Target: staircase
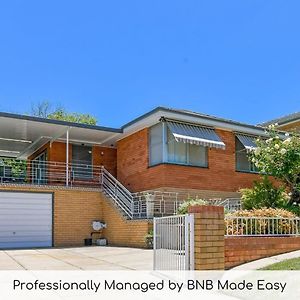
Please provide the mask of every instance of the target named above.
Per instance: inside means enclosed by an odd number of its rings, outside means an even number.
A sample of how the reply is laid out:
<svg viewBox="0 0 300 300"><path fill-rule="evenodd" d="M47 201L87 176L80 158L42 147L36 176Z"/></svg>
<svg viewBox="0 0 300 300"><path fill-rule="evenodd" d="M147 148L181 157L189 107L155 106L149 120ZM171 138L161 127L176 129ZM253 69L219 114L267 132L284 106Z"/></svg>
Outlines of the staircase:
<svg viewBox="0 0 300 300"><path fill-rule="evenodd" d="M132 193L126 189L126 187L121 184L118 180L103 167L102 167L100 175L101 182L100 180L102 192L111 199L112 199L114 203L128 219L133 219L134 217L134 199Z"/></svg>
<svg viewBox="0 0 300 300"><path fill-rule="evenodd" d="M174 215L182 201L177 200L178 193L173 192L151 191L147 191L136 193L132 193L111 174L103 167L102 168L100 174L100 180L102 192L113 201L115 205L127 219L151 219L155 216L163 216Z"/></svg>
<svg viewBox="0 0 300 300"><path fill-rule="evenodd" d="M102 166L100 173L100 179L101 189L104 194L113 201L114 204L127 219L151 219L155 216L156 217L170 216L176 214L178 208L183 201L182 199L178 199L178 193L173 192L151 191L147 191L136 193L131 193L128 189L103 167ZM224 206L226 210L231 211L240 210L240 199L236 198L229 198L227 199L212 199L208 200L210 205L219 205Z"/></svg>

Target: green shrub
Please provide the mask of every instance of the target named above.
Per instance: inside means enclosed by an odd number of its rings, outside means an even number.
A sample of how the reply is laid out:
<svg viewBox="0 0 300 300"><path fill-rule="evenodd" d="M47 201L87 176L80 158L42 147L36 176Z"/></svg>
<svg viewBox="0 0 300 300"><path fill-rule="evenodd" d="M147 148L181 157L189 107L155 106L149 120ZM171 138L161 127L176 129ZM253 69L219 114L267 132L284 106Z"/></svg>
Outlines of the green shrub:
<svg viewBox="0 0 300 300"><path fill-rule="evenodd" d="M239 190L242 194L241 200L242 202L242 208L247 210L251 209L267 207L265 208L281 208L286 206L289 200L289 198L283 187L275 187L272 183L265 175L261 181L255 181L253 188L249 189L249 188Z"/></svg>
<svg viewBox="0 0 300 300"><path fill-rule="evenodd" d="M201 199L197 199L189 198L189 199L183 202L179 207L177 211L177 214L187 214L188 212L188 208L192 206L203 205L207 205L207 202L205 200Z"/></svg>
<svg viewBox="0 0 300 300"><path fill-rule="evenodd" d="M300 205L295 203L296 204L292 204L288 203L281 208L291 212L296 215L299 216L300 216Z"/></svg>
<svg viewBox="0 0 300 300"><path fill-rule="evenodd" d="M154 235L153 230L151 230L147 233L149 234L146 234L144 238L146 245L148 249L152 249L153 247L153 239Z"/></svg>

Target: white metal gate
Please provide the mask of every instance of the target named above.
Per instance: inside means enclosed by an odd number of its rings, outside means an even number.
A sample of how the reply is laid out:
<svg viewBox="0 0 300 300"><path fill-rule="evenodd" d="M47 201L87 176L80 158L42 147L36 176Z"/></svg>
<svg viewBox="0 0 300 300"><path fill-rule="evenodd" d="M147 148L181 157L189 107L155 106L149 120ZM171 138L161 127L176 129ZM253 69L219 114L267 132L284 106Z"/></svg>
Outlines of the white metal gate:
<svg viewBox="0 0 300 300"><path fill-rule="evenodd" d="M168 216L169 217L154 218L154 270L194 270L194 216L187 214L188 215Z"/></svg>

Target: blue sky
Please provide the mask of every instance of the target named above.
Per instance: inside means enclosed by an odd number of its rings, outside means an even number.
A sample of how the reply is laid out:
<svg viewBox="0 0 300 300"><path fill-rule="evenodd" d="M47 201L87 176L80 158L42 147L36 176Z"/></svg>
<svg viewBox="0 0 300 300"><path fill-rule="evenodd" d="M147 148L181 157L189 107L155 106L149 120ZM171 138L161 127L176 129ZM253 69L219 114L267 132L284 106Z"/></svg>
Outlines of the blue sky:
<svg viewBox="0 0 300 300"><path fill-rule="evenodd" d="M187 109L251 123L256 123L300 110L300 34L300 1L252 0L203 1L199 0L104 1L100 0L74 1L24 1L0 1L0 110L18 113L29 112L32 103L47 100L56 105L63 105L67 110L95 114L101 125L117 127L157 106L164 106Z"/></svg>

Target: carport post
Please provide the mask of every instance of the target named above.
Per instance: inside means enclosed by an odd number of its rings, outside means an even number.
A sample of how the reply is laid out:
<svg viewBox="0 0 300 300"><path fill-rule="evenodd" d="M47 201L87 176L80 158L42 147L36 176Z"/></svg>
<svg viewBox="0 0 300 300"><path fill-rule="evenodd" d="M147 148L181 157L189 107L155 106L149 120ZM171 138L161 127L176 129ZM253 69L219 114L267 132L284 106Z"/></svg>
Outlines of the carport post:
<svg viewBox="0 0 300 300"><path fill-rule="evenodd" d="M70 185L69 184L69 128L66 132L66 186Z"/></svg>

